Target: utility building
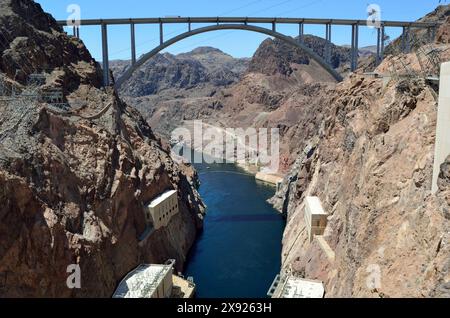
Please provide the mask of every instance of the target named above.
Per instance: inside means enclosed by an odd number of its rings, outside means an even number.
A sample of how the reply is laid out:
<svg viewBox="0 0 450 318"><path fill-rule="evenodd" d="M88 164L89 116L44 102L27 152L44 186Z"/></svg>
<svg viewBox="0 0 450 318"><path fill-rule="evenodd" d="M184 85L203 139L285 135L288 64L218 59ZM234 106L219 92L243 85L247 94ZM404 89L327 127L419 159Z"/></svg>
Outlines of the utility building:
<svg viewBox="0 0 450 318"><path fill-rule="evenodd" d="M270 298L324 298L324 287L322 281L311 280L294 276L290 274L284 274L276 276L267 294Z"/></svg>
<svg viewBox="0 0 450 318"><path fill-rule="evenodd" d="M126 275L124 279L120 283L113 295L113 298L170 298L172 294L173 284L173 280L172 280L174 260L170 260L163 265L155 264L142 264Z"/></svg>
<svg viewBox="0 0 450 318"><path fill-rule="evenodd" d="M152 223L155 230L168 225L169 222L173 215L177 214L179 211L177 192L176 190L169 190L160 195L153 200L147 207L145 211L145 217L148 224Z"/></svg>
<svg viewBox="0 0 450 318"><path fill-rule="evenodd" d="M314 235L321 235L323 234L327 224L327 215L324 210L318 197L313 197L309 196L305 198L304 205L304 218L308 234L309 241L312 242Z"/></svg>

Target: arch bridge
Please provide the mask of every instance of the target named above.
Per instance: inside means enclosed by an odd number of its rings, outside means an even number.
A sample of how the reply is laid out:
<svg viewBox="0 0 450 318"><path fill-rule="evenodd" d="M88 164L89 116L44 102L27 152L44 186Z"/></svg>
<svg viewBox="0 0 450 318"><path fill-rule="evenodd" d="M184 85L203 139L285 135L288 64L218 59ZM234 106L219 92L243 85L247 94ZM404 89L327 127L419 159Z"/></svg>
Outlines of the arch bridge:
<svg viewBox="0 0 450 318"><path fill-rule="evenodd" d="M96 19L80 20L79 25L94 26L101 26L102 42L103 84L106 86L110 85L108 42L108 25L130 25L131 38L131 65L123 75L115 81L115 87L118 88L131 77L134 72L147 61L162 50L179 41L198 34L219 30L246 30L265 34L277 38L303 50L306 54L320 65L338 81L343 79L331 66L331 38L333 25L351 26L351 71L357 70L358 62L358 50L359 30L360 26L367 26L367 20L325 19L290 18L229 17L167 17L165 18ZM410 29L415 28L422 28L427 29L429 38L433 39L440 23L434 22L381 21L377 29L377 50L376 55L377 63L381 63L384 53L385 27L396 27L402 29L401 42L402 52L410 52ZM135 24L154 24L159 25L160 44L151 51L136 59ZM324 57L320 56L304 44L304 27L306 24L325 26L326 44ZM168 40L164 39L164 24L187 24L187 31ZM298 25L298 40L277 31L277 24L293 24ZM80 26L75 25L75 21L57 21L62 26L73 25L73 36L80 38ZM199 23L212 25L196 28L191 25ZM269 28L260 27L252 24L270 24Z"/></svg>

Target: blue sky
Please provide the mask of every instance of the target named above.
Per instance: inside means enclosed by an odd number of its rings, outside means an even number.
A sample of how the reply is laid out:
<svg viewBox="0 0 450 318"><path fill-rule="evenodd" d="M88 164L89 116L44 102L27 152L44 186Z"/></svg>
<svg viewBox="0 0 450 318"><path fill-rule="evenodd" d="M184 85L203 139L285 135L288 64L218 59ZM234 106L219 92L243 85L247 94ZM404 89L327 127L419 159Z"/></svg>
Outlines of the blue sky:
<svg viewBox="0 0 450 318"><path fill-rule="evenodd" d="M217 1L208 0L132 0L122 1L100 0L37 0L42 6L45 11L50 13L57 19L65 20L69 15L66 8L71 4L76 4L81 7L81 19L98 18L126 18L180 16L252 16L322 18L367 19L366 9L369 4L376 3L381 7L382 20L416 20L432 10L439 4L439 0L376 0L372 1L358 0L347 0L343 1L331 0L228 0ZM165 51L175 54L188 51L200 46L212 46L237 57L247 57L252 56L257 47L268 36L246 31L228 31L224 30L207 33L195 36L175 44ZM110 59L130 59L130 31L128 26L109 26L108 30ZM150 50L159 44L159 35L158 26L136 25L136 40L138 56ZM99 27L83 26L80 31L81 37L92 54L97 60L101 60L101 35ZM335 26L332 31L332 41L337 44L350 44L350 27ZM363 26L360 32L360 46L374 45L376 41L376 34L374 30ZM165 29L165 39L186 31L187 25L167 25ZM324 37L325 27L306 25L304 32ZM294 36L298 34L298 28L295 24L291 26L278 26L277 31ZM390 27L385 31L392 37L399 36L399 30Z"/></svg>

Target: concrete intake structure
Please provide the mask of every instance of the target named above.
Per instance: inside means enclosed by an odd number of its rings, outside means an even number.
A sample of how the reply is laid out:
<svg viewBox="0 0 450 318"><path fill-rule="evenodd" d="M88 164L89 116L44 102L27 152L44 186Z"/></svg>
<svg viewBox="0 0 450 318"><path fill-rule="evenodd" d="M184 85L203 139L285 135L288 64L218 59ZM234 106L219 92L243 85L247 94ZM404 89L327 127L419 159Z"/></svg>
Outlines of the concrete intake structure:
<svg viewBox="0 0 450 318"><path fill-rule="evenodd" d="M436 137L435 148L435 152L433 170L432 189L432 193L436 193L438 190L438 185L437 183L440 171L440 166L450 154L450 62L446 62L441 64L440 78L439 99L437 115Z"/></svg>
<svg viewBox="0 0 450 318"><path fill-rule="evenodd" d="M152 223L155 230L167 226L170 220L173 216L179 212L178 199L176 190L169 190L160 195L153 200L148 206L145 212L145 217L148 224Z"/></svg>
<svg viewBox="0 0 450 318"><path fill-rule="evenodd" d="M165 264L142 264L126 275L124 279L119 284L113 295L113 298L170 298L172 294L173 283L172 279L174 260L170 260Z"/></svg>
<svg viewBox="0 0 450 318"><path fill-rule="evenodd" d="M323 284L321 281L307 279L299 277L294 276L289 273L283 273L276 276L273 282L268 291L267 295L272 298L323 298L325 292Z"/></svg>
<svg viewBox="0 0 450 318"><path fill-rule="evenodd" d="M321 235L323 234L327 224L327 213L324 211L319 198L316 197L309 196L305 198L304 205L305 206L304 211L304 218L308 234L309 242L312 242L314 235Z"/></svg>

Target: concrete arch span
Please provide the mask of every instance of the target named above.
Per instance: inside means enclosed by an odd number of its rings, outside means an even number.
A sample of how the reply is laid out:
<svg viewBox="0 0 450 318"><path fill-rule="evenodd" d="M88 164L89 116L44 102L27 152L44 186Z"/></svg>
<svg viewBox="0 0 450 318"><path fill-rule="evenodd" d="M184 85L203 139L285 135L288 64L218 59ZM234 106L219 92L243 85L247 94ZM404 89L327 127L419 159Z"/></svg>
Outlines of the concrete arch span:
<svg viewBox="0 0 450 318"><path fill-rule="evenodd" d="M161 51L173 44L187 38L198 34L220 30L245 30L265 34L277 38L290 44L302 50L322 67L339 82L343 80L338 72L334 69L322 58L311 49L293 39L293 38L269 29L251 25L239 24L218 24L199 28L183 33L164 42L160 45L142 56L135 64L128 68L126 72L119 78L117 80L115 84L116 89L119 89L123 84L126 81L131 77L133 73L147 61Z"/></svg>

